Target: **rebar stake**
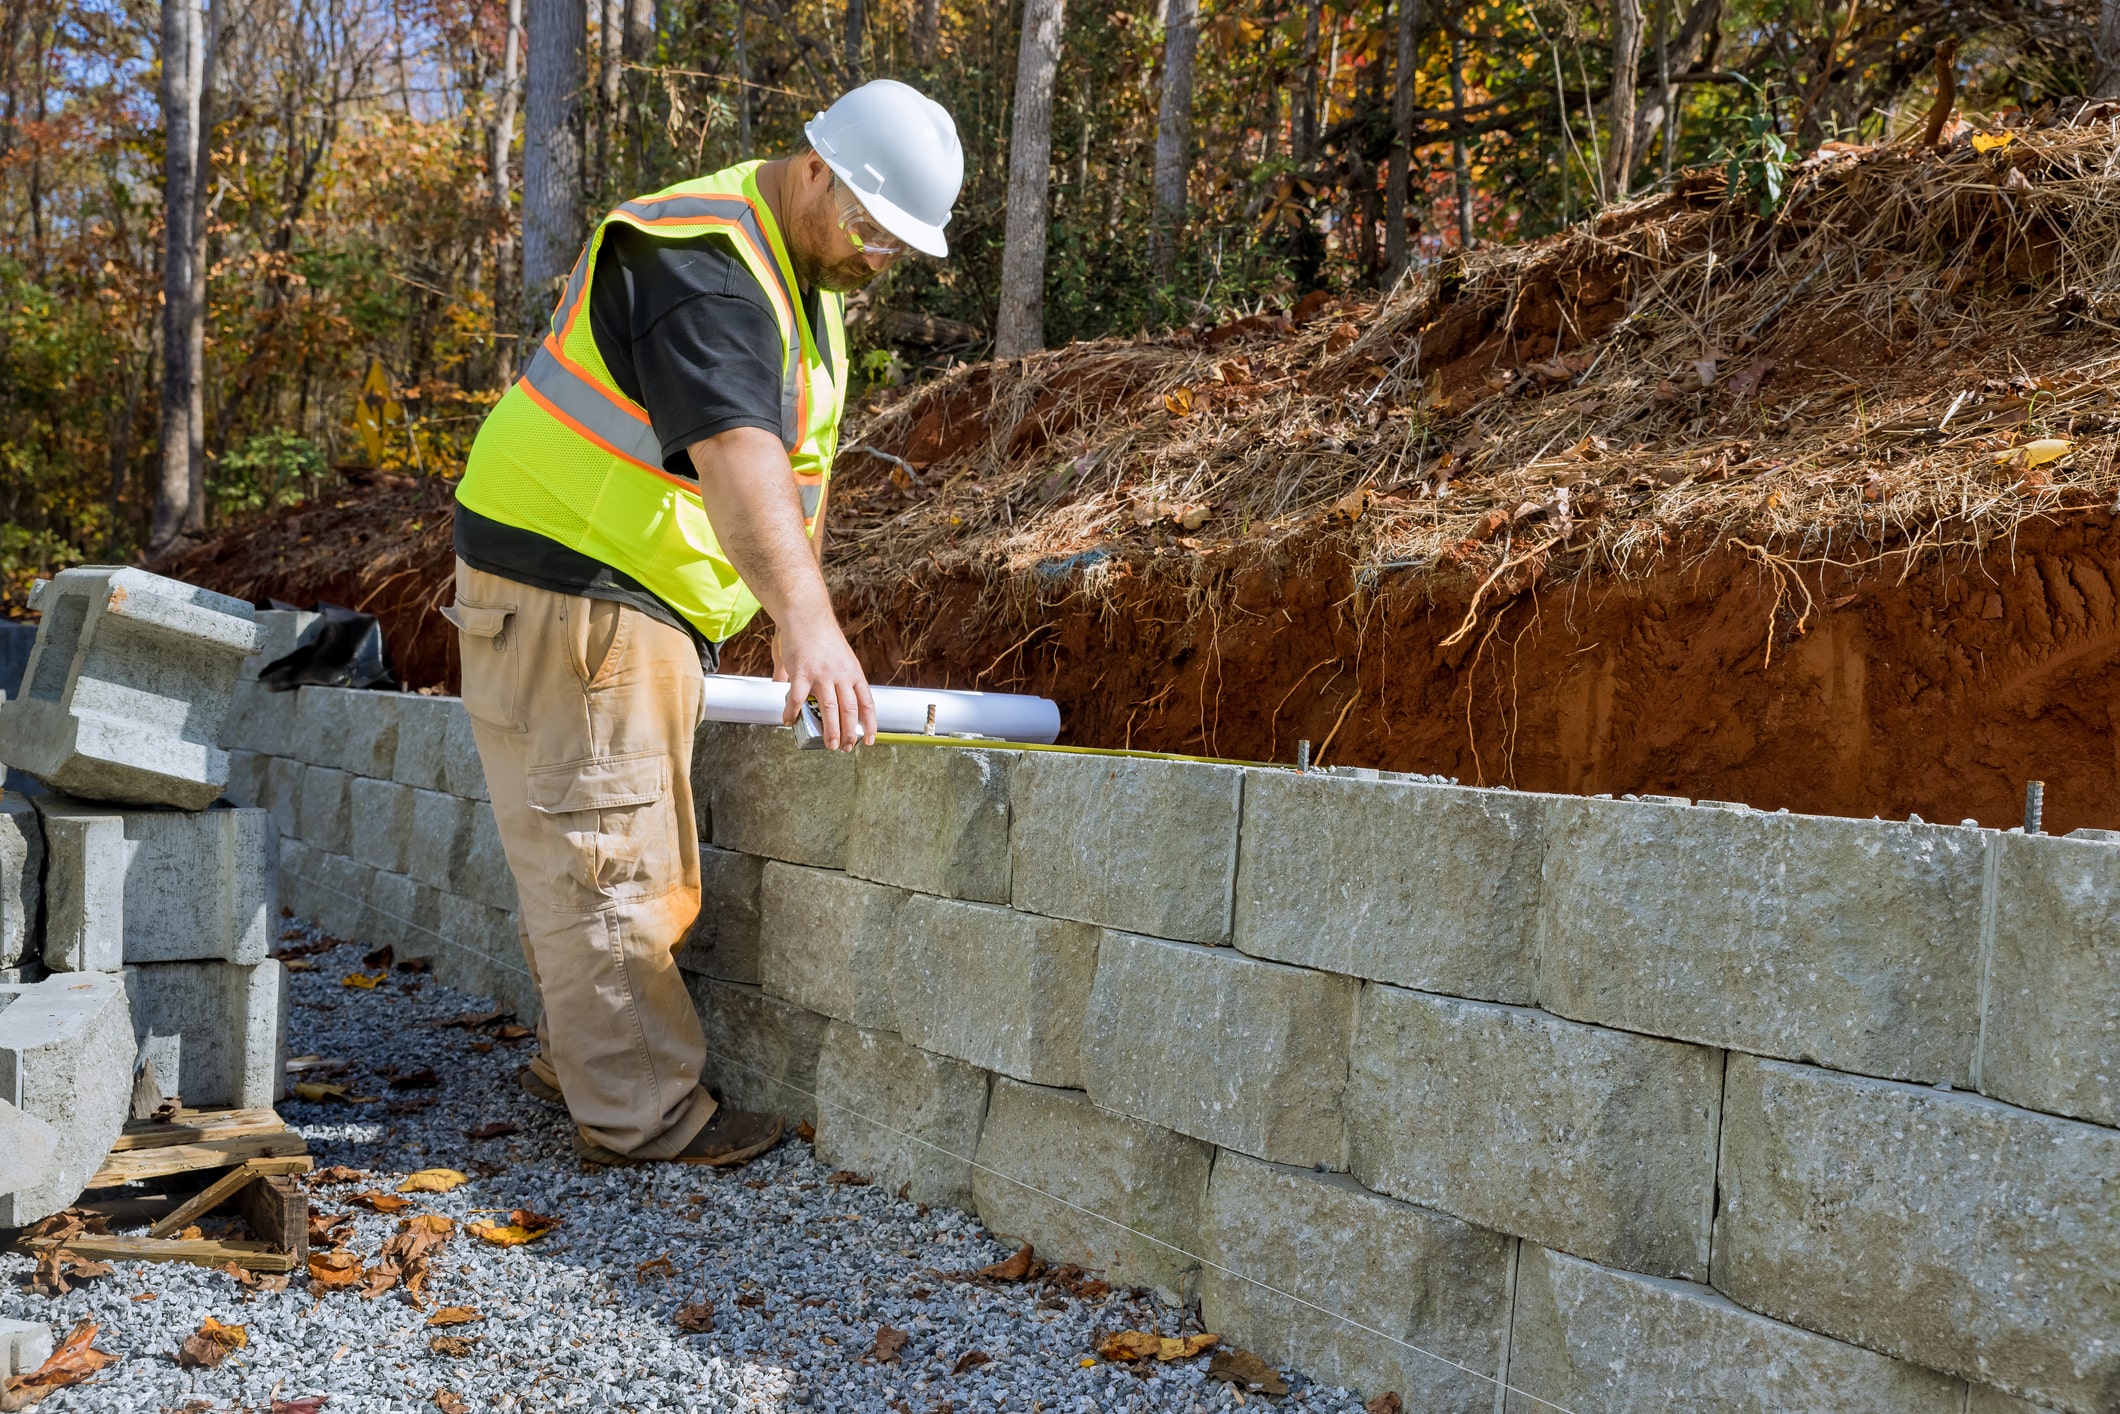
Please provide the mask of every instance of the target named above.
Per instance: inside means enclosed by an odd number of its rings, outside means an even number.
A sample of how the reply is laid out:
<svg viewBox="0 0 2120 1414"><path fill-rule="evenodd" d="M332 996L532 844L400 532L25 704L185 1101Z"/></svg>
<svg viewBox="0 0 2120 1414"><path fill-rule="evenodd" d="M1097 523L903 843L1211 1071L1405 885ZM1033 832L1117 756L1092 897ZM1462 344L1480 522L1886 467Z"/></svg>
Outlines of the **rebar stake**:
<svg viewBox="0 0 2120 1414"><path fill-rule="evenodd" d="M2031 780L2026 782L2023 833L2027 835L2037 835L2042 833L2043 791L2043 781Z"/></svg>
<svg viewBox="0 0 2120 1414"><path fill-rule="evenodd" d="M928 703L926 710L925 724L922 735L933 736L937 734L937 703Z"/></svg>
<svg viewBox="0 0 2120 1414"><path fill-rule="evenodd" d="M1306 739L1301 739L1298 743L1296 759L1296 768L1299 773L1308 773L1310 764L1311 752L1311 743Z"/></svg>

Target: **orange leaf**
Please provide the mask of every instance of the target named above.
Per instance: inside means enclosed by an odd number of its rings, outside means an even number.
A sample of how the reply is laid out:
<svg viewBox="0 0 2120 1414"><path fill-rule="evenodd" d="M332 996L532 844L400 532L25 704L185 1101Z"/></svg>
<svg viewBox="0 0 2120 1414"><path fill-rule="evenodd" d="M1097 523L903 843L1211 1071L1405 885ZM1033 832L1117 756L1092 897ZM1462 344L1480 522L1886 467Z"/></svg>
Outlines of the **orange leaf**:
<svg viewBox="0 0 2120 1414"><path fill-rule="evenodd" d="M1193 390L1189 387L1181 385L1163 396L1163 405L1174 417L1185 417L1192 412L1194 404Z"/></svg>
<svg viewBox="0 0 2120 1414"><path fill-rule="evenodd" d="M352 1195L347 1201L375 1212L387 1215L396 1213L413 1205L409 1199L377 1191L367 1191Z"/></svg>
<svg viewBox="0 0 2120 1414"><path fill-rule="evenodd" d="M347 1287L359 1281L363 1274L361 1261L357 1254L341 1251L312 1252L307 1262L312 1281L321 1286L333 1289Z"/></svg>
<svg viewBox="0 0 2120 1414"><path fill-rule="evenodd" d="M98 1323L84 1320L76 1326L55 1353L35 1370L5 1382L5 1388L0 1390L0 1409L17 1410L26 1408L55 1390L86 1381L103 1368L116 1362L118 1357L93 1348L92 1343L99 1331Z"/></svg>
<svg viewBox="0 0 2120 1414"><path fill-rule="evenodd" d="M473 1308L458 1306L441 1307L425 1321L428 1326L448 1326L476 1322L484 1319L481 1313Z"/></svg>

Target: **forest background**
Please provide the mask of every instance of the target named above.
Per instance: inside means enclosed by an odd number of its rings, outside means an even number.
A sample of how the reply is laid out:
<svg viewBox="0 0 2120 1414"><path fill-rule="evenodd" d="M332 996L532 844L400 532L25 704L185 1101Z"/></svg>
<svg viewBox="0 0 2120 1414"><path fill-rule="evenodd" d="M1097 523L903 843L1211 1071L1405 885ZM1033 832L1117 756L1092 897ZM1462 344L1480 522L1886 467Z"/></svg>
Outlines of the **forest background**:
<svg viewBox="0 0 2120 1414"><path fill-rule="evenodd" d="M801 123L851 84L879 76L914 82L956 115L968 164L947 262L906 260L856 302L852 322L861 392L904 384L960 361L1286 308L1309 289L1371 293L1471 242L1535 239L1703 163L1725 162L1733 189L1771 207L1788 163L1823 142L1871 143L1921 132L1933 108L1990 123L2075 95L2120 92L2119 0L1481 0L370 0L9 0L0 50L0 601L16 605L30 576L70 562L132 560L246 512L326 494L342 477L453 475L598 214L616 201L799 142Z"/></svg>

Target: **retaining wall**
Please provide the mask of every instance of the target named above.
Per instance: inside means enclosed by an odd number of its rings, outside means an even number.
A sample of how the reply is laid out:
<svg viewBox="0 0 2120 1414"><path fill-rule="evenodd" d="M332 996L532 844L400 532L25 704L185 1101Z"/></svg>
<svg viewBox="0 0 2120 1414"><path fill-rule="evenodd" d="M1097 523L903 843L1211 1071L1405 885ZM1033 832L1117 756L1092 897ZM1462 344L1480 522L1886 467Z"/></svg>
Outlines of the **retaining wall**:
<svg viewBox="0 0 2120 1414"><path fill-rule="evenodd" d="M706 907L682 958L729 1098L814 1121L819 1155L1113 1277L1201 1301L1207 1327L1276 1361L1425 1410L1987 1411L2120 1409L2120 849L2102 834L2059 839L1936 824L1799 817L1708 803L1587 799L1156 760L938 745L880 747L848 757L796 752L786 732L709 725L696 753ZM268 806L282 830L283 896L332 931L434 958L440 976L534 1009L516 949L513 898L465 717L455 700L309 689L276 697L249 684L231 716L237 798Z"/></svg>

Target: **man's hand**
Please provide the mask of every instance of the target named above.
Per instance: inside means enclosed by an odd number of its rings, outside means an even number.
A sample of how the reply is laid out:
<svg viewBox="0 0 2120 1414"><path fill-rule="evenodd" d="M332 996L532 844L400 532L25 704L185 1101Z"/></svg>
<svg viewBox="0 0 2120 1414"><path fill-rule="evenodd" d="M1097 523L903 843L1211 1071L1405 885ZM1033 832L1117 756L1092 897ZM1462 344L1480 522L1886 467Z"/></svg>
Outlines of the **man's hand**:
<svg viewBox="0 0 2120 1414"><path fill-rule="evenodd" d="M858 742L873 743L876 727L873 699L863 671L837 624L814 546L803 530L801 505L786 453L777 436L758 428L734 428L687 449L699 478L702 500L724 555L763 605L775 623L775 677L791 683L782 721L792 725L808 697L816 700L827 748L850 750Z"/></svg>

